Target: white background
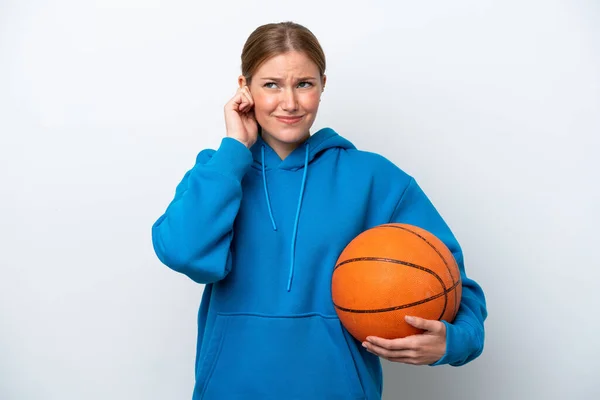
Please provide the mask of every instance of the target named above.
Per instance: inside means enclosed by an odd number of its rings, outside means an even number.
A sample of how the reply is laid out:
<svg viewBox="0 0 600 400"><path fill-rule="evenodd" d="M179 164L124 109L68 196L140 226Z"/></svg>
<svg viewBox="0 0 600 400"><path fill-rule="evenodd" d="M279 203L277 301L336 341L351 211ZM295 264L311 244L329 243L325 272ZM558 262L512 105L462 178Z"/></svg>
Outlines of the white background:
<svg viewBox="0 0 600 400"><path fill-rule="evenodd" d="M317 35L327 55L328 83L313 131L329 125L364 150L379 152L415 176L454 231L464 249L467 273L482 285L487 295L486 347L482 357L464 367L411 367L385 362L385 399L600 399L599 255L600 43L600 4L596 1L381 1L223 2L134 0L62 1L0 1L0 396L0 400L31 399L190 399L192 391L196 333L196 314L203 287L161 265L152 250L150 229L173 196L175 187L202 148L217 148L224 133L223 105L235 92L242 46L250 32L263 23L291 20L305 25Z"/></svg>

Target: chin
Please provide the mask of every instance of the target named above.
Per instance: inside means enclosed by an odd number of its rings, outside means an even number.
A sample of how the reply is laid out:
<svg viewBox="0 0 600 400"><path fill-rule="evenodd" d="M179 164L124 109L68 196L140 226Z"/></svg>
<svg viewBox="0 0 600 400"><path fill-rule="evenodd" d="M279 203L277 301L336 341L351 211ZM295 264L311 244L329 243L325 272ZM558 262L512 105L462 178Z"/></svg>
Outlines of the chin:
<svg viewBox="0 0 600 400"><path fill-rule="evenodd" d="M310 126L302 125L303 126L276 127L275 129L263 128L263 132L266 131L266 134L269 135L278 141L285 143L295 143L302 140L306 139Z"/></svg>

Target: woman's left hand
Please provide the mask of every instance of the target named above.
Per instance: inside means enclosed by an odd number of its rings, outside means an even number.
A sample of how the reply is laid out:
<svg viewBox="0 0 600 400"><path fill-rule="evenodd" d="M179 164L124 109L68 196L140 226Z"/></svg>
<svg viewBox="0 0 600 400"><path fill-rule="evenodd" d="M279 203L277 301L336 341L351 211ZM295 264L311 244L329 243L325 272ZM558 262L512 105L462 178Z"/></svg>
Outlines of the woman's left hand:
<svg viewBox="0 0 600 400"><path fill-rule="evenodd" d="M429 365L439 360L445 354L446 348L446 327L443 322L436 320L429 320L417 317L411 317L407 316L405 319L407 323L419 329L425 330L423 333L409 336L397 339L387 339L371 336L367 337L363 345L369 352L393 362L398 362L415 365Z"/></svg>

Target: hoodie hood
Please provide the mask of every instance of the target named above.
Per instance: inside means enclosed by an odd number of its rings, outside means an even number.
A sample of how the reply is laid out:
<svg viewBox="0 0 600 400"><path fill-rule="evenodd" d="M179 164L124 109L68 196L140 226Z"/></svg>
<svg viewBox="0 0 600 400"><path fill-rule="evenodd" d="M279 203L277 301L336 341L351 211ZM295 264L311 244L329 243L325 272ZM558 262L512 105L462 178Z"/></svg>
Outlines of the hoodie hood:
<svg viewBox="0 0 600 400"><path fill-rule="evenodd" d="M308 163L312 162L319 154L333 148L350 149L355 149L354 145L331 128L323 128L313 134L303 143L299 146L282 161L277 153L265 142L263 138L259 135L256 142L251 148L253 159L253 168L262 169L264 165L266 171L273 169L296 170L304 167L306 163L306 153L308 150ZM264 162L262 155L264 149Z"/></svg>
<svg viewBox="0 0 600 400"><path fill-rule="evenodd" d="M312 135L303 143L296 148L283 161L270 145L267 144L259 134L257 141L251 148L253 159L253 167L261 170L264 190L264 194L273 231L277 231L277 224L273 215L267 180L267 175L265 171L279 169L284 170L295 171L303 169L303 176L299 193L291 242L289 274L287 286L287 291L291 290L295 264L295 252L296 240L298 229L298 223L301 211L303 197L307 181L308 171L310 163L321 153L333 148L350 149L356 149L353 144L339 135L332 128L323 128Z"/></svg>

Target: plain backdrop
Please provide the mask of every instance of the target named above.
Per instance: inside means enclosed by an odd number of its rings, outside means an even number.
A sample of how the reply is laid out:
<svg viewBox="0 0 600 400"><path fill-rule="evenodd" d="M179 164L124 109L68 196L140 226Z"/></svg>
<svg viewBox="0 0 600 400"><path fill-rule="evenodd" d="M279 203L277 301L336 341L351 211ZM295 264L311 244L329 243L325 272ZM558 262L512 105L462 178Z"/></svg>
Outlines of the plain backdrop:
<svg viewBox="0 0 600 400"><path fill-rule="evenodd" d="M596 1L301 1L214 1L102 0L0 1L0 394L2 400L190 399L193 385L197 310L203 287L162 265L153 253L150 227L171 201L176 186L202 148L217 148L225 133L223 106L235 92L243 43L254 28L265 23L291 20L305 25L317 35L326 53L328 83L313 131L328 125L363 149L381 153L416 178L453 230L464 249L467 274L483 285L488 303L485 352L466 367L415 367L385 362L385 399L600 399L599 281L600 63L600 3Z"/></svg>

